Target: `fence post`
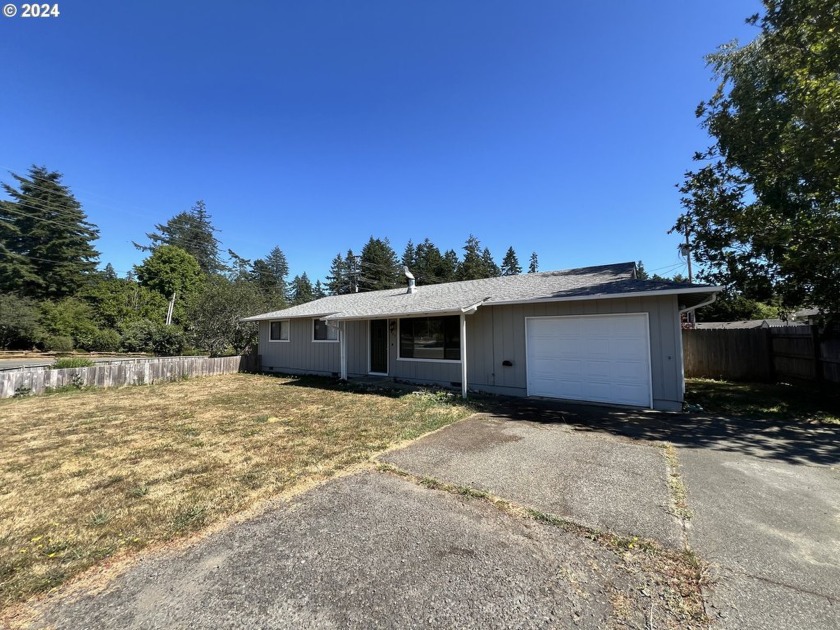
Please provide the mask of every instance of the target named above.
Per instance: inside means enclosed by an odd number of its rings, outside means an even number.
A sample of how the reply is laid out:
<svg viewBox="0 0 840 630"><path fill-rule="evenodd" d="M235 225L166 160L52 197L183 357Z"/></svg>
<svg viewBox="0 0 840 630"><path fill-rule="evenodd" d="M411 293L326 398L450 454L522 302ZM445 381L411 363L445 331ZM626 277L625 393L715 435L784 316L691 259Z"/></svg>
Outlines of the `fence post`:
<svg viewBox="0 0 840 630"><path fill-rule="evenodd" d="M814 365L815 381L818 383L822 382L823 378L822 361L820 341L819 330L817 325L811 324L811 339L813 346L813 355Z"/></svg>

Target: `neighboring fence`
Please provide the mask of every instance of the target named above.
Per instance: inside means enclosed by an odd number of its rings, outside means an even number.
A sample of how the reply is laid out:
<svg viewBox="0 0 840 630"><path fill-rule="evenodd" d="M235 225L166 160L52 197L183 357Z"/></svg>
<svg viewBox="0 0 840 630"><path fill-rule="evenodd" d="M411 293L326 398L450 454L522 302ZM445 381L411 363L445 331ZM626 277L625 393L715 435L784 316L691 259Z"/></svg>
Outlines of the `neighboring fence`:
<svg viewBox="0 0 840 630"><path fill-rule="evenodd" d="M17 392L43 393L48 387L53 389L69 386L92 387L116 387L157 383L195 377L219 375L247 371L254 371L256 367L256 355L246 355L216 358L198 357L175 357L127 360L84 368L52 369L42 368L21 368L0 372L0 398L11 397Z"/></svg>
<svg viewBox="0 0 840 630"><path fill-rule="evenodd" d="M683 347L685 376L690 377L719 378L737 380L773 382L786 379L814 381L840 382L840 336L835 332L830 335L820 335L817 326L787 326L785 327L745 329L683 329Z"/></svg>

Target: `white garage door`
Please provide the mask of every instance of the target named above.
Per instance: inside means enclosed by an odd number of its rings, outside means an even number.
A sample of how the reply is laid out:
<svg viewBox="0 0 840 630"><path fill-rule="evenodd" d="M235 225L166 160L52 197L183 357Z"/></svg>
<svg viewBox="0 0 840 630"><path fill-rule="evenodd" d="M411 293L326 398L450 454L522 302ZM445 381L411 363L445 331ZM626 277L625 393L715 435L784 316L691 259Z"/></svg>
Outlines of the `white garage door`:
<svg viewBox="0 0 840 630"><path fill-rule="evenodd" d="M527 385L528 395L647 407L651 406L651 379L648 320L646 314L530 318L526 319L527 353Z"/></svg>

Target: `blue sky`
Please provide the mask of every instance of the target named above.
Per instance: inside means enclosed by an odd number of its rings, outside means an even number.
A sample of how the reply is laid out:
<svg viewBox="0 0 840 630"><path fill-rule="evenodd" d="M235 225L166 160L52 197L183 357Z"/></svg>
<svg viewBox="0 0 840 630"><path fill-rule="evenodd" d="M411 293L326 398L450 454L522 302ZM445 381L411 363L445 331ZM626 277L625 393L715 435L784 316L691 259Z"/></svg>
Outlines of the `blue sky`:
<svg viewBox="0 0 840 630"><path fill-rule="evenodd" d="M694 116L695 107L715 89L703 56L729 40L750 41L757 31L743 21L761 8L758 0L519 2L439 0L384 2L267 1L231 2L77 0L60 2L58 19L0 18L3 96L0 100L0 180L10 182L8 171L23 172L34 162L60 172L102 234L96 248L122 274L143 259L130 243L203 198L225 246L248 258L261 258L276 244L286 252L292 273L323 279L334 254L361 247L371 236L388 237L399 255L408 239L430 238L442 249L460 249L470 232L499 259L512 244L524 265L531 251L538 253L542 270L642 259L649 271L680 272L676 237L665 234L680 212L677 184L708 140Z"/></svg>

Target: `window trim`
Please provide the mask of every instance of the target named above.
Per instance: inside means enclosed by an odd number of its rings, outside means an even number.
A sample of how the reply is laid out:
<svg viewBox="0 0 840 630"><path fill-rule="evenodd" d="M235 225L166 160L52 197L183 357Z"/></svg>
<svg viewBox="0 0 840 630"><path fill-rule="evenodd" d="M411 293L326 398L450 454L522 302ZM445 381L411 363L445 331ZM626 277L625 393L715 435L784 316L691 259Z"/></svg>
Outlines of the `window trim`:
<svg viewBox="0 0 840 630"><path fill-rule="evenodd" d="M440 363L452 365L462 363L462 358L454 359L433 359L415 358L401 357L401 345L402 341L401 328L403 319L422 319L441 318L449 317L446 315L442 315L438 316L408 317L398 318L397 343L397 352L396 361L429 363ZM460 355L461 345L459 342L458 348Z"/></svg>
<svg viewBox="0 0 840 630"><path fill-rule="evenodd" d="M268 339L269 343L290 343L291 330L290 319L280 319L276 320L269 320L269 334ZM271 339L271 330L272 324L280 321L281 325L281 334L282 332L282 321L287 323L287 339Z"/></svg>
<svg viewBox="0 0 840 630"><path fill-rule="evenodd" d="M312 318L312 324L311 343L340 343L340 330L336 328L331 327L327 324L323 318L319 318L315 317L317 318ZM336 339L315 339L315 323L318 321L324 321L328 328L336 330Z"/></svg>

